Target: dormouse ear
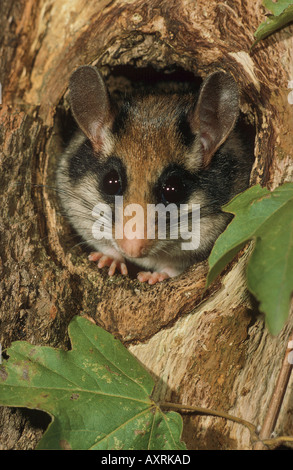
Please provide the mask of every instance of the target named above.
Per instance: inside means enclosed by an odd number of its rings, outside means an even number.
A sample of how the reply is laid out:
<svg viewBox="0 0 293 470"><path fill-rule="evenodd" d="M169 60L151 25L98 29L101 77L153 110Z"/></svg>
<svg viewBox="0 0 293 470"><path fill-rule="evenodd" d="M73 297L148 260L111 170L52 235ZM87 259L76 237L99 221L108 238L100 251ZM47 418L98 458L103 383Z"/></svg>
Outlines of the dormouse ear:
<svg viewBox="0 0 293 470"><path fill-rule="evenodd" d="M81 129L91 141L99 147L103 141L103 136L105 128L110 122L111 118L110 107L110 103L107 89L101 76L96 68L92 66L81 66L75 70L71 76L69 85L71 108L75 119Z"/></svg>
<svg viewBox="0 0 293 470"><path fill-rule="evenodd" d="M206 78L202 86L197 104L191 120L191 128L194 133L199 133L203 156L203 161L202 163L204 167L208 166L211 160L213 155L220 146L226 139L233 128L237 119L239 112L239 96L238 87L232 76L224 72L220 71L212 74Z"/></svg>

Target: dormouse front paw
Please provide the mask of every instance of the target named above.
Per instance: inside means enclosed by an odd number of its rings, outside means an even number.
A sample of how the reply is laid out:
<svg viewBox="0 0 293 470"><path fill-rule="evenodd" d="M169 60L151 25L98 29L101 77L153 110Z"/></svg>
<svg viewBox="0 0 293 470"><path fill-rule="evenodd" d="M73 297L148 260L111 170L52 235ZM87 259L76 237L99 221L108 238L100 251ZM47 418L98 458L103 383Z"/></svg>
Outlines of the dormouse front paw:
<svg viewBox="0 0 293 470"><path fill-rule="evenodd" d="M170 277L169 274L168 274L164 272L149 272L143 271L138 273L137 278L140 282L147 282L151 285L153 285L157 283L157 282L161 282L164 280L169 278Z"/></svg>
<svg viewBox="0 0 293 470"><path fill-rule="evenodd" d="M110 267L109 268L108 273L109 277L114 275L116 271L121 273L122 275L126 275L128 274L128 270L126 265L124 261L120 261L116 260L112 257L101 252L93 252L87 257L91 261L98 262L98 263L97 267L100 269L106 266Z"/></svg>

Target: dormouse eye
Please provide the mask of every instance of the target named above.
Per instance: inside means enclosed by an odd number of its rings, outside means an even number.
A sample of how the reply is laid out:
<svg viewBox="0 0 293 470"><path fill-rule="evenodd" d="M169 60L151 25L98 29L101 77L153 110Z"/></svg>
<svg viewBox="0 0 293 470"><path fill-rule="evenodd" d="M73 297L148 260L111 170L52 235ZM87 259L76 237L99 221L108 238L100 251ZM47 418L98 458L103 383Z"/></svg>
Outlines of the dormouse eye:
<svg viewBox="0 0 293 470"><path fill-rule="evenodd" d="M175 176L169 176L162 186L162 202L165 203L179 203L184 199L185 193L185 186L178 176L173 175Z"/></svg>
<svg viewBox="0 0 293 470"><path fill-rule="evenodd" d="M102 185L103 190L107 195L116 196L120 195L122 192L122 186L120 177L117 171L113 169L113 170L109 171L104 177Z"/></svg>

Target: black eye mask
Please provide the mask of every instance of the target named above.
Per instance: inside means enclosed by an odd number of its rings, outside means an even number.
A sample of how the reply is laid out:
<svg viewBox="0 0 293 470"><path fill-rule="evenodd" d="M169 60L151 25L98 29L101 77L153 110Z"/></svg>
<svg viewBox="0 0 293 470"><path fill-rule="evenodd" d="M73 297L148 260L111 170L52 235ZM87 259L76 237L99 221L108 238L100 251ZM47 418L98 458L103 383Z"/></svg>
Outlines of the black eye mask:
<svg viewBox="0 0 293 470"><path fill-rule="evenodd" d="M178 205L183 204L188 202L193 191L197 188L198 184L197 178L189 172L182 167L178 165L170 165L165 169L160 177L158 182L154 189L156 200L159 203L167 204L174 203Z"/></svg>

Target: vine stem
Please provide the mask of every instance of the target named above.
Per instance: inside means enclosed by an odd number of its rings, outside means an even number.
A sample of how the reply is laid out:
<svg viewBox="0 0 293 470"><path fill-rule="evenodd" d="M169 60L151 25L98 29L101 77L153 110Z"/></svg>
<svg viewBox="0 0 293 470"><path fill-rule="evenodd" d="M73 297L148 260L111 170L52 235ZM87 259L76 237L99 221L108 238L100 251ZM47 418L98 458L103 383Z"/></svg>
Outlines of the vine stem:
<svg viewBox="0 0 293 470"><path fill-rule="evenodd" d="M264 421L259 436L260 441L255 444L254 450L263 450L266 444L271 441L270 438L275 427L280 411L283 400L286 392L292 369L292 361L289 361L289 355L293 350L293 332L291 332L288 342L282 365L279 374Z"/></svg>

